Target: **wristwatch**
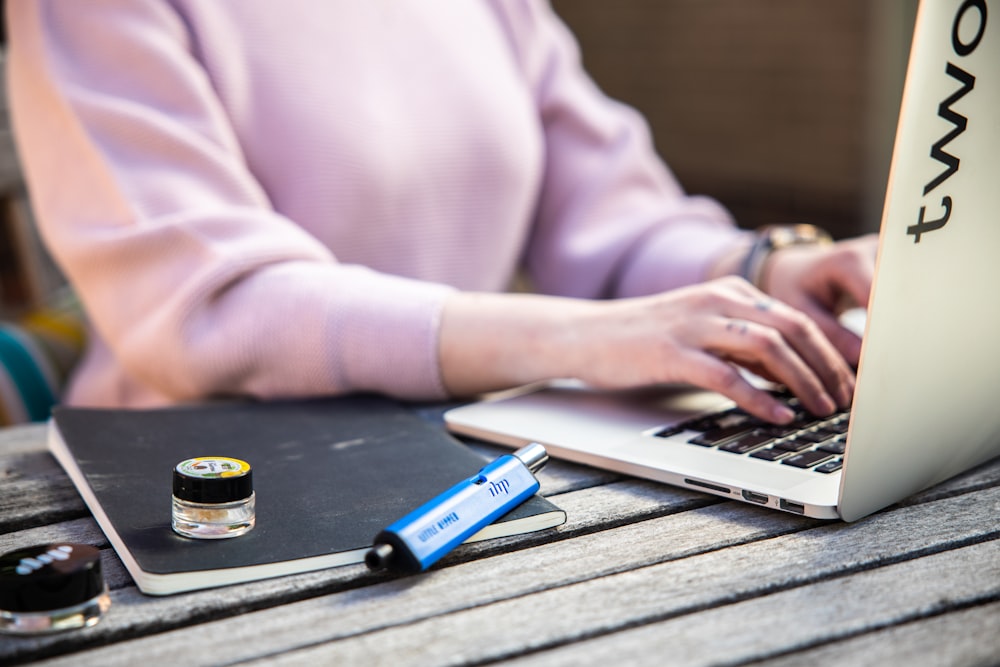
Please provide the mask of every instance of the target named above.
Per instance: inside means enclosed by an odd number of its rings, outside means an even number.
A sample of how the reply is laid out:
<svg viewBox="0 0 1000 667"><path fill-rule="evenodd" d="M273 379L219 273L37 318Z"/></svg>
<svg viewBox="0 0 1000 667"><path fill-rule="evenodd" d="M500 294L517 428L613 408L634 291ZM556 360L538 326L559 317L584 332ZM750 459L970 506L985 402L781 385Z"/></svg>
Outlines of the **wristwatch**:
<svg viewBox="0 0 1000 667"><path fill-rule="evenodd" d="M744 260L740 275L757 287L761 287L764 266L769 256L774 252L783 248L800 245L828 245L833 243L833 237L825 230L812 224L797 224L793 225L774 225L761 228L757 230L757 237Z"/></svg>

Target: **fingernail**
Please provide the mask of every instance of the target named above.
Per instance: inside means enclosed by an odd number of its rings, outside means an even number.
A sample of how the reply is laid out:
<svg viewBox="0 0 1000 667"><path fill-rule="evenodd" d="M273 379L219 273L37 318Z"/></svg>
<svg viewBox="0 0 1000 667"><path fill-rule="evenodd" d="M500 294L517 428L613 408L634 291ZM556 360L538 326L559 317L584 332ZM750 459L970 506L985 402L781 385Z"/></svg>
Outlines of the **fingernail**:
<svg viewBox="0 0 1000 667"><path fill-rule="evenodd" d="M772 420L778 424L786 424L790 422L794 419L795 415L794 411L787 406L782 404L777 404L772 412Z"/></svg>
<svg viewBox="0 0 1000 667"><path fill-rule="evenodd" d="M833 399L833 398L826 394L823 394L818 398L822 406L822 410L821 415L827 415L831 414L837 410L837 404Z"/></svg>
<svg viewBox="0 0 1000 667"><path fill-rule="evenodd" d="M841 384L838 390L838 403L841 409L845 409L851 406L853 396L853 392L854 388L853 383L845 383L847 382Z"/></svg>

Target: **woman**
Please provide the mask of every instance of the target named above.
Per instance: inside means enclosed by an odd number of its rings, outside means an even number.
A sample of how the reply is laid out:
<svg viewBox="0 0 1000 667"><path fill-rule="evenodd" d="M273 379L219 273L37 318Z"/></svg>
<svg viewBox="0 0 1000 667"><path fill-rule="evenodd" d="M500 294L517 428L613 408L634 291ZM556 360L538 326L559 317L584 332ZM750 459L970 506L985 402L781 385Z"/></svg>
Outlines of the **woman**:
<svg viewBox="0 0 1000 667"><path fill-rule="evenodd" d="M45 0L9 2L11 108L26 175L43 235L87 307L95 332L68 397L75 404L145 406L234 394L273 398L367 390L421 400L468 394L551 378L575 377L602 388L684 381L719 390L759 417L780 422L792 419L789 410L743 380L736 363L784 383L819 415L849 403L860 342L835 322L833 310L844 296L864 305L871 278L871 241L804 245L775 252L734 227L727 213L714 201L685 195L653 151L645 126L635 112L605 98L582 71L574 41L545 4L529 0L465 3L371 0L365 2L133 0L76 3ZM503 293L521 269L539 294ZM732 275L751 272L758 287Z"/></svg>

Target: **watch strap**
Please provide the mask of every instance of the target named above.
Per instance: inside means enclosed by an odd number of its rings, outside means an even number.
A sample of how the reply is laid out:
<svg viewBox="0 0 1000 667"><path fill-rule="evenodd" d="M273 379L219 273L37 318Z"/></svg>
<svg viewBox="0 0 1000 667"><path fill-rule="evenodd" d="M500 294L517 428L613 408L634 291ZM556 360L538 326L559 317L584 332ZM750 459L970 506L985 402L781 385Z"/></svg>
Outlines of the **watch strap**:
<svg viewBox="0 0 1000 667"><path fill-rule="evenodd" d="M798 245L826 245L832 243L833 239L827 231L814 225L806 224L776 225L764 227L756 231L757 235L742 263L740 275L756 287L761 288L763 274L766 261L774 251L783 248Z"/></svg>

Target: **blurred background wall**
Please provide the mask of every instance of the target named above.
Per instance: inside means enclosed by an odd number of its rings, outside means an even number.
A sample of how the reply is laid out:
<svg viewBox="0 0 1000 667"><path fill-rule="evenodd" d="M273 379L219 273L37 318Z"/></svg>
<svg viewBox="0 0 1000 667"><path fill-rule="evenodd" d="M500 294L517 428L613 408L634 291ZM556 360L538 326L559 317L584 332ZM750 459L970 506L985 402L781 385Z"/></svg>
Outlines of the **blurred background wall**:
<svg viewBox="0 0 1000 667"><path fill-rule="evenodd" d="M712 195L730 208L743 226L806 221L822 225L839 237L877 230L917 0L614 0L552 0L554 7L571 28L581 44L585 66L606 93L643 111L651 125L657 148L688 191Z"/></svg>
<svg viewBox="0 0 1000 667"><path fill-rule="evenodd" d="M586 67L605 92L638 108L649 120L658 149L688 191L712 195L730 208L744 227L806 220L822 225L840 237L877 229L917 0L552 0L554 7L579 38ZM61 276L42 249L34 229L8 127L3 81L0 75L0 316L15 314L40 303L63 282ZM3 51L0 47L0 74L3 67Z"/></svg>

